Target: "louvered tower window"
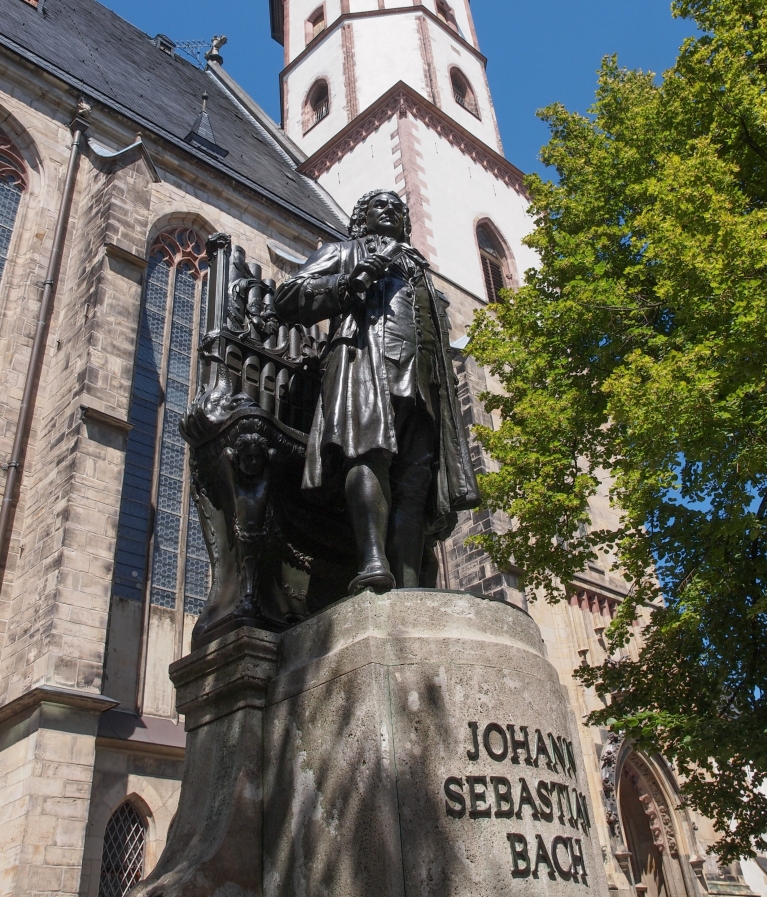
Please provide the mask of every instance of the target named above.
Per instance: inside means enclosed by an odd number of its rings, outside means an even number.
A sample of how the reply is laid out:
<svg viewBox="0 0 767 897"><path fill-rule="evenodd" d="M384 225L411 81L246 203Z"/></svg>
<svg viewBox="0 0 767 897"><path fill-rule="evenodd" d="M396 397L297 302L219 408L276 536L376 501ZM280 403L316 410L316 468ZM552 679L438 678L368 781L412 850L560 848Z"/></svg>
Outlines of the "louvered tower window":
<svg viewBox="0 0 767 897"><path fill-rule="evenodd" d="M454 98L457 103L476 117L480 118L479 109L475 92L465 75L458 69L454 67L450 70L450 75Z"/></svg>
<svg viewBox="0 0 767 897"><path fill-rule="evenodd" d="M323 79L319 79L314 84L308 93L303 115L305 132L328 116L330 100L328 82Z"/></svg>
<svg viewBox="0 0 767 897"><path fill-rule="evenodd" d="M497 242L486 227L480 226L477 229L477 239L488 301L493 302L498 301L498 294L500 290L506 288L506 284L503 271L503 256Z"/></svg>
<svg viewBox="0 0 767 897"><path fill-rule="evenodd" d="M22 195L27 186L24 163L21 157L10 140L0 132L0 281L5 268L14 227Z"/></svg>
<svg viewBox="0 0 767 897"><path fill-rule="evenodd" d="M180 419L192 396L196 368L194 349L204 328L207 299L207 272L203 242L193 230L183 229L160 235L150 253L135 369L130 418L133 429L129 435L118 534L113 591L116 596L143 602L146 591L153 605L174 609L182 600L185 612L199 614L208 593L209 563L198 517L190 492L186 446L179 432Z"/></svg>
<svg viewBox="0 0 767 897"><path fill-rule="evenodd" d="M125 802L117 809L108 822L105 833L98 893L98 897L122 897L141 880L143 874L146 834L145 822L131 802Z"/></svg>

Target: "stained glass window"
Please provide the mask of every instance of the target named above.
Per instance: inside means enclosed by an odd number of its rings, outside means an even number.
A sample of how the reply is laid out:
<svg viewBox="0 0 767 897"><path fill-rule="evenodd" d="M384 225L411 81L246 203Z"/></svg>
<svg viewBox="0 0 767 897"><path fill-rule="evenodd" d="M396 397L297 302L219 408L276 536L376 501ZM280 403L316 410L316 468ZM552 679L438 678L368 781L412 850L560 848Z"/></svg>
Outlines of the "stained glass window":
<svg viewBox="0 0 767 897"><path fill-rule="evenodd" d="M185 611L199 614L208 593L209 563L196 510L190 494L186 446L179 432L180 419L191 397L195 379L194 348L204 321L206 298L206 268L201 241L193 231L183 230L158 237L148 266L130 416L133 427L129 435L125 475L119 523L113 592L120 597L142 601L148 586L150 603L173 610L183 595Z"/></svg>
<svg viewBox="0 0 767 897"><path fill-rule="evenodd" d="M21 197L21 188L9 177L0 182L0 279L2 276L6 261L14 224Z"/></svg>
<svg viewBox="0 0 767 897"><path fill-rule="evenodd" d="M146 828L143 820L137 810L129 801L121 805L110 818L105 831L98 897L122 897L141 880L143 873L146 833Z"/></svg>
<svg viewBox="0 0 767 897"><path fill-rule="evenodd" d="M0 132L0 278L1 280L7 259L14 226L22 194L26 186L26 182L24 164L18 152L8 139Z"/></svg>

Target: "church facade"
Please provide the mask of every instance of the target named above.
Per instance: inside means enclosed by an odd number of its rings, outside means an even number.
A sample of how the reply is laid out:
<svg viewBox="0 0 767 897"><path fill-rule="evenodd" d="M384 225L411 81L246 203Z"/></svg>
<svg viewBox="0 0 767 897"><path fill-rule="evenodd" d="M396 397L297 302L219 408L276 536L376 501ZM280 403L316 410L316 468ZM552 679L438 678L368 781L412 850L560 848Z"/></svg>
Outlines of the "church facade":
<svg viewBox="0 0 767 897"><path fill-rule="evenodd" d="M451 338L465 423L490 423L477 395L492 384L465 350L472 313L495 302L499 288L514 288L536 258L520 242L530 226L522 173L505 159L469 0L271 0L272 34L286 49L280 82L283 125L277 126L227 73L215 48L204 71L179 56L170 38L146 35L93 0L0 0L0 379L0 457L4 492L0 527L0 895L121 895L156 864L177 807L185 740L167 667L189 651L191 632L207 594L209 566L190 491L186 452L177 427L195 384L195 357L207 295L206 239L222 231L277 283L294 271L323 242L342 239L355 199L372 188L395 189L410 203L414 244L429 259L436 285L450 301ZM766 870L754 861L722 870L705 852L715 836L708 821L682 805L670 765L600 730L579 727L610 890L626 895L666 897L767 894ZM465 512L453 537L439 546L441 585L517 604L534 616L579 721L599 700L571 678L579 664L605 658L604 631L627 589L605 561L584 571L558 607L528 600L513 569L498 571L481 551L465 547L466 536L507 523L488 511ZM595 525L611 523L606 492L592 504ZM472 446L478 472L492 463ZM641 644L641 618L628 652Z"/></svg>

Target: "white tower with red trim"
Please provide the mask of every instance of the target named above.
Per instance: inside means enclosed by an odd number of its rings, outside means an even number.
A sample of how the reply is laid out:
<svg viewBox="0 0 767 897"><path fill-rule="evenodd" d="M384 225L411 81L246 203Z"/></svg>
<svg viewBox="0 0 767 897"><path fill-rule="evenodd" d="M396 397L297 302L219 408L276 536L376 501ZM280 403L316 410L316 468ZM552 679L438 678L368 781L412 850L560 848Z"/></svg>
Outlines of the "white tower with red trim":
<svg viewBox="0 0 767 897"><path fill-rule="evenodd" d="M468 0L271 0L272 35L285 46L285 67L281 75L282 116L285 133L309 156L299 170L316 177L348 213L361 194L378 187L396 189L409 203L413 220L413 244L425 254L451 300L455 336L460 336L469 322L473 308L493 297L499 286L516 286L521 272L536 261L520 241L530 229L520 171L504 158L486 72L486 60L479 49Z"/></svg>

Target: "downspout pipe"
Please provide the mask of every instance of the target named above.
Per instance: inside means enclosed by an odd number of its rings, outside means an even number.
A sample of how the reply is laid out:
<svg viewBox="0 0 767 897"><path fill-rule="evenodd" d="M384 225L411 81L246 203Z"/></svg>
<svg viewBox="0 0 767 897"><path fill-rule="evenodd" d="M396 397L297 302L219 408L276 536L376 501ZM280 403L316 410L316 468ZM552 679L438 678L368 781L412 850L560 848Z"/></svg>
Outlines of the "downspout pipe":
<svg viewBox="0 0 767 897"><path fill-rule="evenodd" d="M3 500L0 509L0 569L4 570L7 563L7 553L4 549L8 530L11 523L14 500L20 469L26 449L26 436L36 390L40 365L45 349L45 337L53 305L74 192L83 133L88 129L88 121L78 114L71 123L73 137L63 191L55 229L52 249L47 269L35 333L26 373L22 398L10 460L2 467L8 471ZM88 109L82 101L77 111Z"/></svg>

